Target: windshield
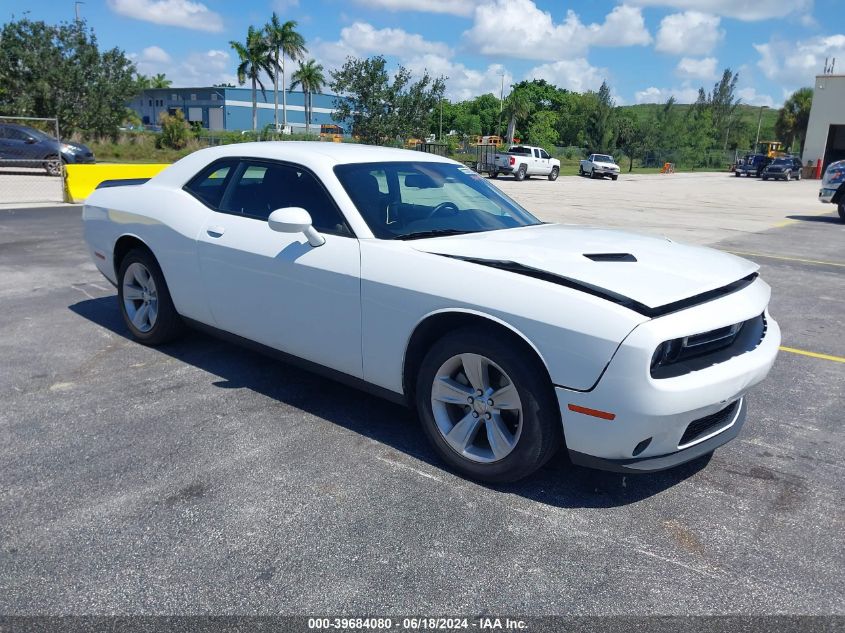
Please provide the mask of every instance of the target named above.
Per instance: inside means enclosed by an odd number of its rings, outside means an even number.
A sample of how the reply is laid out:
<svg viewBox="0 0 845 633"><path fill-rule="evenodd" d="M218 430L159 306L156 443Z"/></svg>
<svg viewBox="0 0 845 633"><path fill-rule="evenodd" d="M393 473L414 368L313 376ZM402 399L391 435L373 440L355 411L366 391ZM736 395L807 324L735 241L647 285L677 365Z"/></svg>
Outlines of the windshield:
<svg viewBox="0 0 845 633"><path fill-rule="evenodd" d="M385 162L341 165L334 167L336 175L375 236L382 239L405 239L443 234L470 233L541 224L537 219L469 168L453 163L425 162Z"/></svg>
<svg viewBox="0 0 845 633"><path fill-rule="evenodd" d="M792 161L789 159L783 158L779 158L774 160L772 164L775 165L790 165Z"/></svg>
<svg viewBox="0 0 845 633"><path fill-rule="evenodd" d="M50 136L36 129L28 127L23 127L22 130L27 134L39 140L54 140Z"/></svg>
<svg viewBox="0 0 845 633"><path fill-rule="evenodd" d="M594 162L599 162L614 163L614 161L612 157L607 155L594 155Z"/></svg>

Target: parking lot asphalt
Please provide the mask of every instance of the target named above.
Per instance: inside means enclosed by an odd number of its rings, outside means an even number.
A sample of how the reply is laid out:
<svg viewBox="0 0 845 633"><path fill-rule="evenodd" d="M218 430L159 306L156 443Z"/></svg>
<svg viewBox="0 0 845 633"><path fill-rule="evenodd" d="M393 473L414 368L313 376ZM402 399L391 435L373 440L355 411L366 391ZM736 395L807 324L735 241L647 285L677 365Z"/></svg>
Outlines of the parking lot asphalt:
<svg viewBox="0 0 845 633"><path fill-rule="evenodd" d="M624 614L845 614L845 484L844 453L845 363L783 351L768 379L751 394L749 418L739 438L705 459L662 473L634 477L575 468L561 455L533 477L513 485L487 488L447 472L427 444L418 423L403 408L198 333L160 349L145 348L127 339L113 291L89 260L82 241L79 207L0 211L0 517L0 613L9 614ZM811 196L790 210L747 212L741 230L722 229L729 216L698 215L716 248L750 254L773 289L771 312L781 325L785 347L845 358L845 228ZM574 206L570 215L565 208L544 219L579 221L584 208ZM579 180L562 178L554 191L576 190ZM733 203L713 180L711 197ZM622 210L627 194L623 188L611 205ZM651 195L667 204L656 182ZM535 189L556 182L518 183Z"/></svg>

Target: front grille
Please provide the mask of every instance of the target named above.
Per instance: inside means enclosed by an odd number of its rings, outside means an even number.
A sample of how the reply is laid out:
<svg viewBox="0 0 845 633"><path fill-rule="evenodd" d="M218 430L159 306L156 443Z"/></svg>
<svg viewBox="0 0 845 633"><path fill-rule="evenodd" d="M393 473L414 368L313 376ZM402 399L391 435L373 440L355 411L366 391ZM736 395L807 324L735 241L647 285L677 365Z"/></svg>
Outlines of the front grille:
<svg viewBox="0 0 845 633"><path fill-rule="evenodd" d="M686 445L711 433L720 426L725 426L730 423L739 405L739 401L735 401L725 408L718 412L691 422L686 429L679 443L679 447Z"/></svg>

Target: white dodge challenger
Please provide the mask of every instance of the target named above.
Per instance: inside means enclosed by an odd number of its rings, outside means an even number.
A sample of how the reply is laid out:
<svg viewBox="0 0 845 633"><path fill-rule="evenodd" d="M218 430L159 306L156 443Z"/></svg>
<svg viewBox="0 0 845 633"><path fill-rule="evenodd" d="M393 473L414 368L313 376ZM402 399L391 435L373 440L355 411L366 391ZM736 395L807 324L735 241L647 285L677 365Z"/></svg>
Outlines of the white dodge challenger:
<svg viewBox="0 0 845 633"><path fill-rule="evenodd" d="M424 153L349 144L269 142L211 148L193 153L146 182L107 182L87 199L83 212L85 238L97 268L117 287L119 306L132 337L150 346L176 338L186 324L220 334L415 407L427 435L443 460L468 477L491 482L512 481L532 473L564 445L574 463L628 473L665 469L711 452L738 434L746 416L746 393L770 371L780 343L779 327L766 311L771 292L752 262L714 250L606 229L543 223L476 174L455 161Z"/></svg>

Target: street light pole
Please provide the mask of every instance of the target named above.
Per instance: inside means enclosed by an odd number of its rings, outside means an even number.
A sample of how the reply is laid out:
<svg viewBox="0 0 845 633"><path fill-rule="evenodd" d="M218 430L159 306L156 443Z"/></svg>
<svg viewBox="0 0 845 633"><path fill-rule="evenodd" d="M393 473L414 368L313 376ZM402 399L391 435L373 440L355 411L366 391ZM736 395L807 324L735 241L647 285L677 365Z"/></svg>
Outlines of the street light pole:
<svg viewBox="0 0 845 633"><path fill-rule="evenodd" d="M500 136L502 118L503 110L503 102L504 80L505 74L504 70L500 73L501 79L500 102L500 111L497 123L496 134L498 136Z"/></svg>
<svg viewBox="0 0 845 633"><path fill-rule="evenodd" d="M760 110L758 118L758 124L755 143L754 152L757 152L757 148L759 144L759 140L761 127L762 116L763 110L765 106L760 106Z"/></svg>
<svg viewBox="0 0 845 633"><path fill-rule="evenodd" d="M442 129L443 129L442 125L443 119L443 98L441 95L440 104L440 108L439 129L438 142L442 142Z"/></svg>

